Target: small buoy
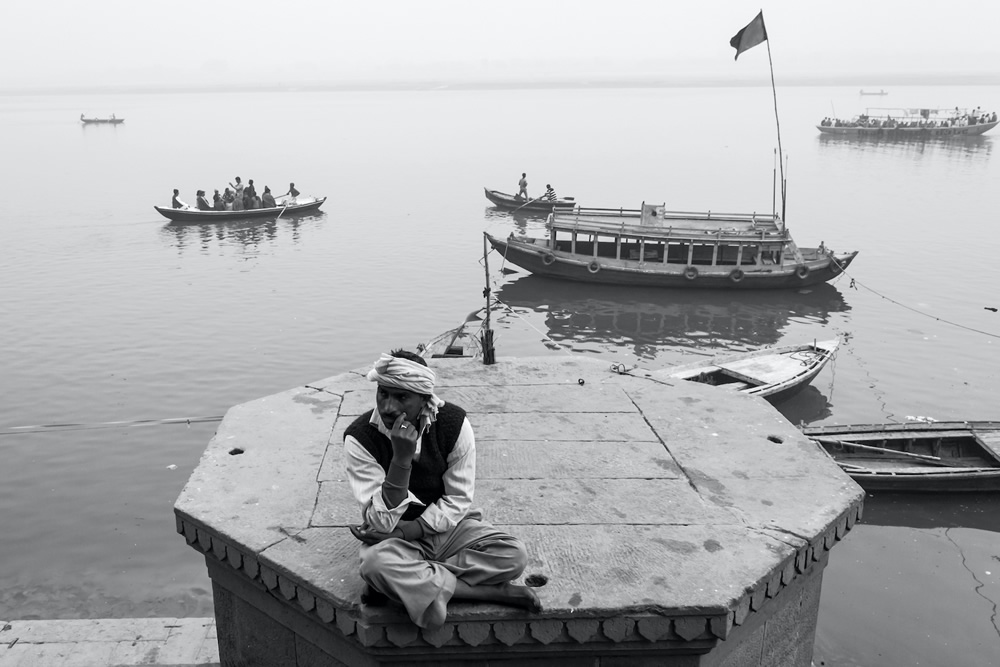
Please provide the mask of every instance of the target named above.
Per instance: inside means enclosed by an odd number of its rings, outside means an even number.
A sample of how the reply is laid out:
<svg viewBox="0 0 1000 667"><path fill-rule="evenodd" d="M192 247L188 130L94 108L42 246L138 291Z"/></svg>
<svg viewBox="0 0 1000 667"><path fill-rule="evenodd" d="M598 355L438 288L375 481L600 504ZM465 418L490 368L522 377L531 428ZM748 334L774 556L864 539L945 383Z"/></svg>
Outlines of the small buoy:
<svg viewBox="0 0 1000 667"><path fill-rule="evenodd" d="M578 384L582 386L585 384L585 380L581 378L579 379L578 380Z"/></svg>

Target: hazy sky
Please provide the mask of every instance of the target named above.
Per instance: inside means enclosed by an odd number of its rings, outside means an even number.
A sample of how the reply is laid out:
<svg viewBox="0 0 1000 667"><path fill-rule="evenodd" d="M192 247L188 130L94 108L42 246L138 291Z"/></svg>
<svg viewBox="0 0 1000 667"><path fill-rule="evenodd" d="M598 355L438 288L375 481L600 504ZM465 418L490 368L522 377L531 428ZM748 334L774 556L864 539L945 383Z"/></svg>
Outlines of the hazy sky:
<svg viewBox="0 0 1000 667"><path fill-rule="evenodd" d="M0 89L130 84L207 86L217 84L330 82L365 79L392 80L527 80L541 78L599 78L620 75L752 79L768 73L766 45L750 50L734 64L729 39L763 8L777 77L864 73L1000 72L1000 43L995 34L1000 21L1000 1L984 0L958 3L885 0L776 0L771 2L634 0L402 0L341 2L336 0L244 1L176 0L166 3L143 0L13 0L5 3L0 28Z"/></svg>

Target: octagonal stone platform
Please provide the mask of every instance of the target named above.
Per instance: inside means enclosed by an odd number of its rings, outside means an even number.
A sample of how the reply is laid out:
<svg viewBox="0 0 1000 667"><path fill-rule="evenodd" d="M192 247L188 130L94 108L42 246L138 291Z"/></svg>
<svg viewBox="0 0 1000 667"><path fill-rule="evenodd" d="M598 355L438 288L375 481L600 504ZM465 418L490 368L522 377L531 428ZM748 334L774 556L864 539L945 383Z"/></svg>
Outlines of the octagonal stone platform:
<svg viewBox="0 0 1000 667"><path fill-rule="evenodd" d="M176 503L177 531L204 556L213 584L222 665L330 665L423 664L620 665L808 666L811 660L822 575L830 550L860 518L864 492L825 455L764 400L687 381L665 381L654 374L619 374L593 359L544 357L500 360L490 367L473 360L433 359L440 396L465 408L476 431L478 464L475 503L490 521L524 541L530 558L524 577L534 584L545 610L538 614L490 604L451 603L444 627L425 631L412 624L400 606L371 607L362 603L357 542L346 528L361 521L345 478L342 439L346 425L374 405L374 387L360 369L231 408Z"/></svg>

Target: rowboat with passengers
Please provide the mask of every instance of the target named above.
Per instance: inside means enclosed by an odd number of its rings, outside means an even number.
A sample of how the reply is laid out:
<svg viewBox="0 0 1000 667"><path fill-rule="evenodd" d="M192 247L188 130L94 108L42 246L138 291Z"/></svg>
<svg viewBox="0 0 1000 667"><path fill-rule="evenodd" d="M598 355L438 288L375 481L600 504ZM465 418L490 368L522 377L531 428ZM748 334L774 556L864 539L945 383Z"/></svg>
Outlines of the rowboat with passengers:
<svg viewBox="0 0 1000 667"><path fill-rule="evenodd" d="M484 188L486 198L499 208L510 210L519 210L527 212L535 212L550 213L556 208L571 208L577 205L572 196L553 200L542 198L526 199L522 197Z"/></svg>
<svg viewBox="0 0 1000 667"><path fill-rule="evenodd" d="M200 210L190 206L182 208L177 208L154 206L155 211L174 222L197 223L206 223L259 218L270 218L293 214L300 214L318 210L325 201L326 197L319 198L298 196L295 201L281 202L280 198L277 206L257 209L233 210Z"/></svg>
<svg viewBox="0 0 1000 667"><path fill-rule="evenodd" d="M825 282L841 274L855 258L858 251L836 252L822 244L816 248L799 248L778 214L701 213L668 211L664 205L643 203L640 209L577 208L570 210L555 210L548 218L546 238L513 235L501 239L485 233L486 240L509 262L537 275L592 283L679 288L761 289L770 288L798 288Z"/></svg>

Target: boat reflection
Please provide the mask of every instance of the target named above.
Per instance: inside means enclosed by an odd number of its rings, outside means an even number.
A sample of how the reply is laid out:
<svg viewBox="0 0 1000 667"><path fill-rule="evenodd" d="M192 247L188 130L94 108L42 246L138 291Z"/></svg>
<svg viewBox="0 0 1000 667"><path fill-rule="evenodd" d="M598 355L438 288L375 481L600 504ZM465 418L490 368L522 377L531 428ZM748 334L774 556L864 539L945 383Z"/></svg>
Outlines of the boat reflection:
<svg viewBox="0 0 1000 667"><path fill-rule="evenodd" d="M960 527L977 529L996 533L1000 532L1000 493L951 493L945 494L874 492L867 495L864 506L863 524L889 526L900 526L923 529Z"/></svg>
<svg viewBox="0 0 1000 667"><path fill-rule="evenodd" d="M522 235L527 235L529 229L535 232L545 229L548 215L547 213L543 213L530 211L518 211L514 212L497 207L486 207L484 214L485 220L489 223L500 222L507 223L512 220L517 234Z"/></svg>
<svg viewBox="0 0 1000 667"><path fill-rule="evenodd" d="M984 136L954 136L946 138L925 138L858 135L839 135L819 134L817 139L821 148L828 150L840 149L845 150L875 150L901 156L917 156L941 154L975 156L987 160L992 153L993 143L991 138Z"/></svg>
<svg viewBox="0 0 1000 667"><path fill-rule="evenodd" d="M630 349L634 356L646 361L659 360L661 366L689 361L683 354L714 354L726 351L741 351L776 344L791 320L810 320L820 327L828 322L830 314L851 309L837 288L827 282L805 290L766 290L738 292L719 290L674 290L658 288L626 288L561 281L533 275L525 275L500 286L495 295L500 302L515 309L527 309L543 316L548 338L567 347L610 346Z"/></svg>
<svg viewBox="0 0 1000 667"><path fill-rule="evenodd" d="M293 243L298 243L304 230L313 227L326 218L326 213L321 212L302 215L289 215L276 219L263 218L199 223L183 222L169 222L161 227L161 236L182 251L189 250L208 251L212 245L239 247L244 249L279 242L281 238L290 234Z"/></svg>
<svg viewBox="0 0 1000 667"><path fill-rule="evenodd" d="M804 424L806 425L832 417L832 404L829 397L814 385L808 385L795 394L774 406L790 423L797 425Z"/></svg>

